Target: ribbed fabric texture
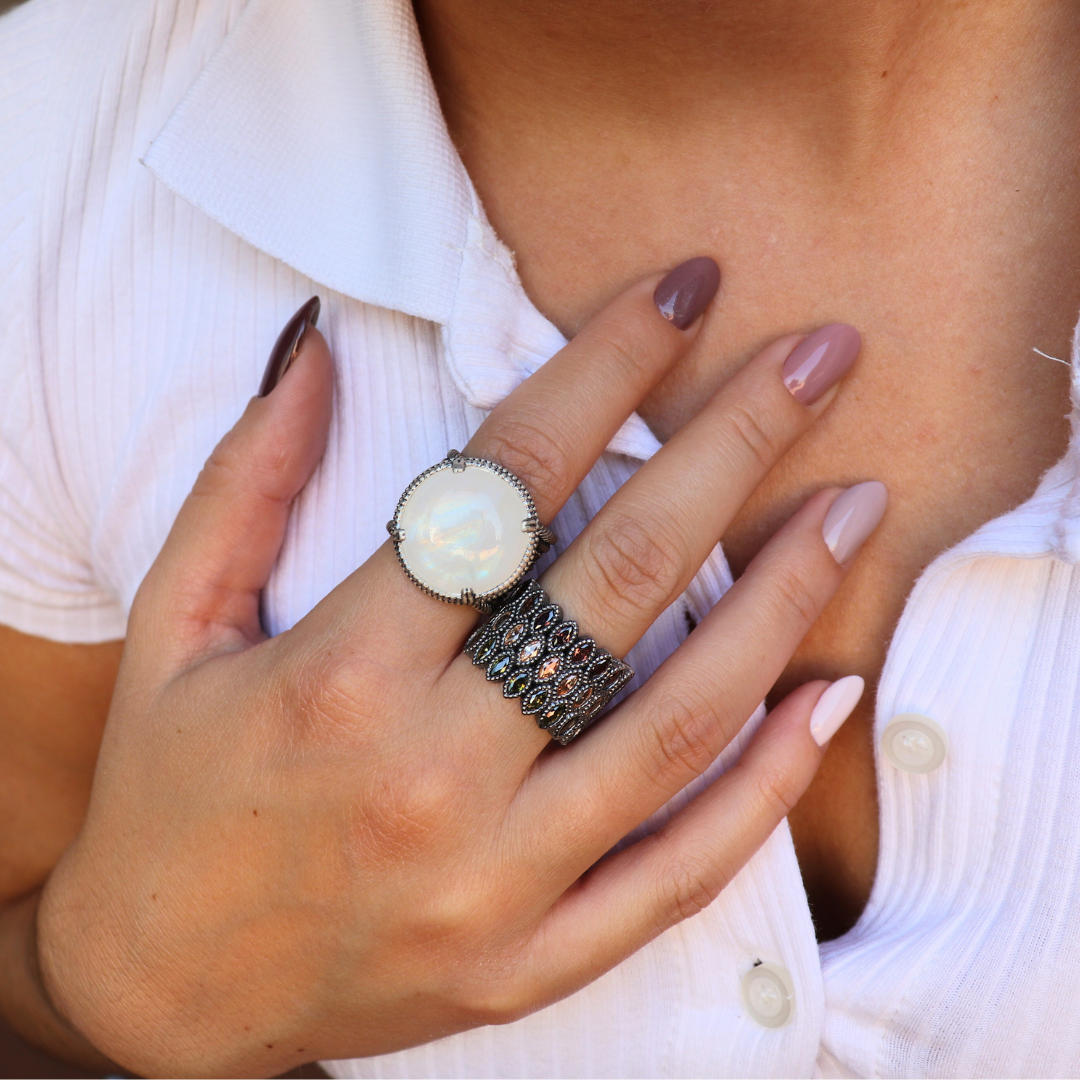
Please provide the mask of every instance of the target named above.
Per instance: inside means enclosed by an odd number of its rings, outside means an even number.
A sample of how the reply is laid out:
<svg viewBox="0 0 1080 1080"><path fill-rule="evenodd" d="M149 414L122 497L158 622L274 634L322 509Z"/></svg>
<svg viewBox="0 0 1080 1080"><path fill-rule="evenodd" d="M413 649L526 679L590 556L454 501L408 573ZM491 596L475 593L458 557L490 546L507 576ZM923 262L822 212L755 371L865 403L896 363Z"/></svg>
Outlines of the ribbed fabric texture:
<svg viewBox="0 0 1080 1080"><path fill-rule="evenodd" d="M399 492L417 473L466 440L492 406L563 344L522 291L509 253L492 232L444 129L406 0L65 0L32 0L0 21L0 540L0 621L66 642L121 637L132 598L208 452L244 409L280 326L313 291L324 297L322 323L337 362L337 401L326 459L298 502L264 603L270 630L289 628L377 547ZM1029 504L979 532L926 572L895 636L879 697L878 731L899 710L927 713L949 731L952 750L937 773L913 778L881 763L882 855L873 898L857 929L818 953L788 829L782 825L715 904L572 997L508 1027L482 1029L384 1057L328 1064L335 1076L807 1076L814 1073L863 1076L1064 1075L1080 1072L1080 1050L1067 1022L1080 1004L1072 973L1079 937L1071 917L1080 864L1076 742L1079 586L1069 556L1076 471L1072 451ZM566 543L658 444L640 419L632 416L555 524ZM629 658L646 678L731 584L720 550ZM794 1022L776 1031L757 1025L740 1002L741 978L759 959L786 967L796 988ZM638 831L654 829L736 758L762 716L760 710L709 773Z"/></svg>

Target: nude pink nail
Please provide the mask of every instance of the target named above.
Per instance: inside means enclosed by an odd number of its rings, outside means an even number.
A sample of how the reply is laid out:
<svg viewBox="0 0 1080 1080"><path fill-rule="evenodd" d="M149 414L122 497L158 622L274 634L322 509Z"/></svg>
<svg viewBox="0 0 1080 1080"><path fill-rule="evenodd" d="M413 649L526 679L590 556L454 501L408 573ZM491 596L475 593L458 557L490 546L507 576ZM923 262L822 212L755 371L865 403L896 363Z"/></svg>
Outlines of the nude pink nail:
<svg viewBox="0 0 1080 1080"><path fill-rule="evenodd" d="M848 676L833 682L820 697L811 714L810 721L810 732L819 746L824 746L833 736L850 715L860 700L865 686L864 680L858 676Z"/></svg>
<svg viewBox="0 0 1080 1080"><path fill-rule="evenodd" d="M785 386L800 403L810 406L846 374L853 364L861 348L861 335L854 327L846 324L830 324L815 331L794 347L784 365L782 375Z"/></svg>
<svg viewBox="0 0 1080 1080"><path fill-rule="evenodd" d="M823 538L837 563L844 564L852 557L881 521L888 503L888 491L884 484L878 481L869 481L851 486L836 498L826 515L823 525Z"/></svg>

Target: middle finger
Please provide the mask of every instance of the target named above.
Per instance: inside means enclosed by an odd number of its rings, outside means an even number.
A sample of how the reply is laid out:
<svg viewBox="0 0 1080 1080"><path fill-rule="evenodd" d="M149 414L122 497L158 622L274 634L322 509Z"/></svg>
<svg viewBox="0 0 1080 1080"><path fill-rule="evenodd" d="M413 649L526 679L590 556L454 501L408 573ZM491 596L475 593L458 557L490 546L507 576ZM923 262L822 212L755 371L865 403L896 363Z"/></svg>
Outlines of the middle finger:
<svg viewBox="0 0 1080 1080"><path fill-rule="evenodd" d="M615 656L625 655L667 606L680 596L739 510L775 463L800 438L832 400L838 382L854 363L861 342L857 330L844 324L832 324L801 340L789 335L767 347L723 388L649 461L623 485L544 576L543 585L571 619Z"/></svg>

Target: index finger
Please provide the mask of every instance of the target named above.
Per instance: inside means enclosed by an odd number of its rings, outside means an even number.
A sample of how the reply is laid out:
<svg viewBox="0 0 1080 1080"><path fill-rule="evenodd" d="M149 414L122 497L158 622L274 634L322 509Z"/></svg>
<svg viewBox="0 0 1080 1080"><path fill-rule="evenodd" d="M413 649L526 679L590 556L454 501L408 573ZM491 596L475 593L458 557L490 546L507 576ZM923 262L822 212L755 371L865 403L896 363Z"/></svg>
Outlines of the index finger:
<svg viewBox="0 0 1080 1080"><path fill-rule="evenodd" d="M712 258L689 259L662 278L655 276L628 288L594 317L578 335L494 409L464 449L465 456L492 460L516 476L531 493L540 523L548 524L599 458L624 421L694 342L704 311L719 287L720 270ZM423 594L403 574L392 543L388 543L322 603L306 621L311 626L324 619L328 627L354 626L356 598L363 593L370 608L395 611L393 625L380 629L380 650L385 654L397 642L412 665L457 651L477 617L470 607L442 603Z"/></svg>
<svg viewBox="0 0 1080 1080"><path fill-rule="evenodd" d="M626 419L692 344L700 326L700 316L719 289L720 269L710 257L690 259L660 279L653 277L631 286L602 310L570 343L498 405L467 445L466 455L491 459L516 475L530 489L541 521L549 522L595 463Z"/></svg>

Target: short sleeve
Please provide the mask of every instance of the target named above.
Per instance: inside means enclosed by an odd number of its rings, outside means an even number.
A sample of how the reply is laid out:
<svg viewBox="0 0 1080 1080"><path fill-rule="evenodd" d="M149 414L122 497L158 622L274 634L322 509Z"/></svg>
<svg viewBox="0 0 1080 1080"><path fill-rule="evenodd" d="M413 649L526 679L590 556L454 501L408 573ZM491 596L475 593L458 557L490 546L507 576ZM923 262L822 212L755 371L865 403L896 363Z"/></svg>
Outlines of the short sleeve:
<svg viewBox="0 0 1080 1080"><path fill-rule="evenodd" d="M114 597L94 580L85 525L81 524L63 487L42 392L41 350L37 345L36 317L40 262L36 252L40 231L42 169L48 130L49 90L58 43L63 37L63 7L51 0L32 0L0 18L0 622L23 632L66 642L97 642L124 637L127 613Z"/></svg>

